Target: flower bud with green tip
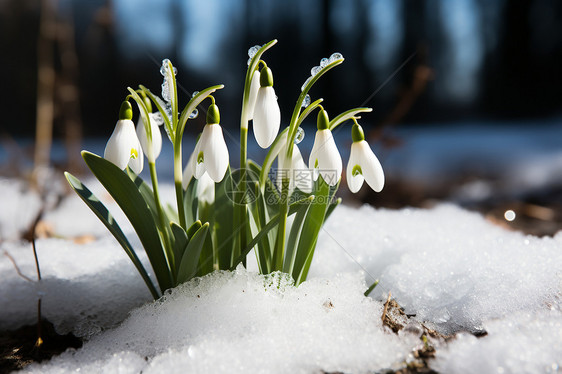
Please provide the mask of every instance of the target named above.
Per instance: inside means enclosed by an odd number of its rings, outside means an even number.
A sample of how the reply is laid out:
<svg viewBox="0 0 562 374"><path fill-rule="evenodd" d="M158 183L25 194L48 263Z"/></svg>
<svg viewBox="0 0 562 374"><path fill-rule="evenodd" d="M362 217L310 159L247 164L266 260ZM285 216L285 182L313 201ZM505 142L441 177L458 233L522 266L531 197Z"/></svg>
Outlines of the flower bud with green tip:
<svg viewBox="0 0 562 374"><path fill-rule="evenodd" d="M383 170L379 161L371 149L369 145L365 140L364 132L354 118L355 123L352 128L352 137L353 143L351 147L351 151L346 173L347 183L351 192L355 193L359 191L364 181L376 192L380 192L384 185L385 179Z"/></svg>
<svg viewBox="0 0 562 374"><path fill-rule="evenodd" d="M124 101L121 106L119 117L114 130L106 145L104 153L104 158L113 163L121 169L125 169L128 164L135 173L139 174L143 168L143 152L132 121L133 112L131 104L127 101Z"/></svg>
<svg viewBox="0 0 562 374"><path fill-rule="evenodd" d="M253 125L254 135L259 146L265 149L271 145L277 136L280 127L281 117L280 110L273 86L273 78L271 70L267 66L262 69L260 76L260 87L258 91L253 114Z"/></svg>
<svg viewBox="0 0 562 374"><path fill-rule="evenodd" d="M209 107L207 115L207 123L204 128L200 138L195 148L195 158L193 174L198 180L206 171L213 181L217 183L223 179L229 164L229 155L220 124L220 113L217 105L213 103Z"/></svg>
<svg viewBox="0 0 562 374"><path fill-rule="evenodd" d="M321 108L317 118L317 130L314 143L309 160L309 168L314 170L313 177L316 181L319 173L326 183L331 186L335 186L340 179L342 171L342 160L334 140L331 130L329 130L329 120L327 112Z"/></svg>

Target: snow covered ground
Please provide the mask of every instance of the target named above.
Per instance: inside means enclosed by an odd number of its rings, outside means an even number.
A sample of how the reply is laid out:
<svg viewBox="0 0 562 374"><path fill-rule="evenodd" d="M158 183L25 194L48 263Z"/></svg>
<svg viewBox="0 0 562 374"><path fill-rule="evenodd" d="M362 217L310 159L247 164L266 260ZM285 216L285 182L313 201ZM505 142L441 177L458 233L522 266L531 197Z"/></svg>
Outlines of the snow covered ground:
<svg viewBox="0 0 562 374"><path fill-rule="evenodd" d="M217 273L186 283L155 303L123 251L76 196L70 194L57 209L44 216L59 237L36 241L43 278L42 284L20 278L8 256L0 256L0 329L14 328L34 321L37 296L42 295L44 314L62 334L69 331L90 340L80 349L68 351L46 363L29 365L23 372L38 373L103 372L135 373L178 372L265 372L270 373L336 371L359 373L401 368L413 359L413 351L422 345L418 335L404 332L397 335L381 325L381 314L388 292L416 319L446 334L462 331L489 333L480 339L463 332L447 343L438 342L436 359L429 364L442 373L521 373L560 372L562 365L562 236L538 238L500 229L478 215L447 204L428 210L419 209L385 210L365 206L358 209L339 206L322 231L308 281L295 289L283 276L257 276L254 263L233 273ZM30 244L7 240L0 245L0 253L8 252L24 274L34 280L35 268ZM9 193L12 201L29 201L31 211L34 198L12 180L0 182L0 197ZM0 213L0 226L27 222L16 209ZM126 233L132 233L114 204L107 203ZM93 233L95 240L85 244L75 244L72 237ZM362 294L375 278L381 281L369 298ZM172 186L166 186L163 193L173 199ZM95 193L107 200L96 185L89 181Z"/></svg>

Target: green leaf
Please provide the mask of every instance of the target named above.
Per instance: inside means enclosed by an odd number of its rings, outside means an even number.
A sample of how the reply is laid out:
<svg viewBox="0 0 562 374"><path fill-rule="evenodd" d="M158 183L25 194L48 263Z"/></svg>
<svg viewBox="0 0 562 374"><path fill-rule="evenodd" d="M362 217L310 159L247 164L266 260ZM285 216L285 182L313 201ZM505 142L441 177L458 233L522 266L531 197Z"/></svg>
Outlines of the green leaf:
<svg viewBox="0 0 562 374"><path fill-rule="evenodd" d="M235 270L238 264L242 262L242 260L246 258L247 255L256 245L272 228L277 226L280 219L279 214L276 214L267 224L248 244L241 252L240 256L234 261L232 266L229 270ZM315 196L311 196L300 201L294 203L289 206L289 210L287 216L294 214L298 211L307 207L313 200Z"/></svg>
<svg viewBox="0 0 562 374"><path fill-rule="evenodd" d="M214 223L212 229L212 233L214 248L220 270L231 268L231 256L233 248L233 242L239 230L234 230L233 224L234 204L231 197L228 192L232 192L234 187L232 183L231 170L229 166L222 181L215 184L215 200Z"/></svg>
<svg viewBox="0 0 562 374"><path fill-rule="evenodd" d="M171 222L170 225L174 240L173 243L173 248L174 258L178 260L175 263L176 269L176 274L179 267L179 263L182 258L187 245L189 241L188 235L183 228L174 222Z"/></svg>
<svg viewBox="0 0 562 374"><path fill-rule="evenodd" d="M89 168L121 208L131 223L144 247L152 266L162 292L167 289L173 287L172 276L172 270L169 266L158 232L157 227L152 218L152 214L146 202L129 176L112 163L90 152L83 151L82 156Z"/></svg>
<svg viewBox="0 0 562 374"><path fill-rule="evenodd" d="M159 294L148 274L136 254L134 250L117 223L111 214L99 199L78 179L68 172L65 172L65 176L72 188L101 221L120 244L135 266L149 289L154 299L159 299Z"/></svg>
<svg viewBox="0 0 562 374"><path fill-rule="evenodd" d="M167 113L165 109L165 105L164 101L154 94L148 89L142 85L139 85L140 89L150 98L157 108L161 115L164 121L164 124L169 134L171 135L172 139L174 139L175 133Z"/></svg>
<svg viewBox="0 0 562 374"><path fill-rule="evenodd" d="M190 239L183 256L181 260L180 266L178 271L177 284L179 284L189 280L197 273L197 268L201 251L209 230L209 224L206 223L200 227Z"/></svg>
<svg viewBox="0 0 562 374"><path fill-rule="evenodd" d="M379 280L377 280L365 291L364 296L366 296L367 297L375 288L379 283Z"/></svg>
<svg viewBox="0 0 562 374"><path fill-rule="evenodd" d="M202 90L192 97L182 112L179 119L177 131L175 135L175 139L174 144L178 144L181 140L188 119L190 114L194 111L199 104L218 89L224 88L224 85L215 85Z"/></svg>
<svg viewBox="0 0 562 374"><path fill-rule="evenodd" d="M318 236L321 228L324 222L327 206L329 202L330 187L320 175L315 185L315 198L308 210L298 243L296 255L292 275L297 285L303 282L306 278L315 248Z"/></svg>
<svg viewBox="0 0 562 374"><path fill-rule="evenodd" d="M362 107L358 108L354 108L344 112L332 119L329 124L329 129L333 131L335 128L344 122L351 119L353 117L359 113L364 112L371 112L372 108L365 107Z"/></svg>
<svg viewBox="0 0 562 374"><path fill-rule="evenodd" d="M186 216L186 221L188 226L191 222L195 222L197 219L198 200L197 193L197 185L198 181L194 176L189 183L187 188L184 194L184 208Z"/></svg>
<svg viewBox="0 0 562 374"><path fill-rule="evenodd" d="M300 209L296 214L292 224L287 244L283 267L283 272L290 274L292 274L296 256L297 250L297 240L302 231L304 219L309 209Z"/></svg>

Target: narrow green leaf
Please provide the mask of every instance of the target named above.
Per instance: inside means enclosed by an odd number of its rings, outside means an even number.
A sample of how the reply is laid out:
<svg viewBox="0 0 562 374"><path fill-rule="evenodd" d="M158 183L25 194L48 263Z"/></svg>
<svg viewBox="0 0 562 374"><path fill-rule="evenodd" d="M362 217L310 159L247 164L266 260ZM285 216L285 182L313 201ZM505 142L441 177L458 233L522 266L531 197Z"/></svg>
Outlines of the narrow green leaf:
<svg viewBox="0 0 562 374"><path fill-rule="evenodd" d="M368 296L376 287L379 283L379 280L377 280L365 291L364 296Z"/></svg>
<svg viewBox="0 0 562 374"><path fill-rule="evenodd" d="M319 176L315 185L316 196L308 210L298 243L296 255L292 275L297 285L303 282L306 278L310 264L315 248L319 233L324 221L328 203L330 191L330 186Z"/></svg>
<svg viewBox="0 0 562 374"><path fill-rule="evenodd" d="M174 222L171 222L170 225L174 240L173 243L173 248L174 258L178 260L175 261L176 271L176 275L179 268L179 263L182 258L187 245L189 241L188 235L183 228Z"/></svg>
<svg viewBox="0 0 562 374"><path fill-rule="evenodd" d="M232 193L234 190L230 166L229 166L222 181L215 184L215 200L214 223L212 230L212 235L214 250L219 269L228 269L231 265L231 256L234 239L238 231L234 229L234 222L233 218L234 210L234 205Z"/></svg>
<svg viewBox="0 0 562 374"><path fill-rule="evenodd" d="M177 144L181 141L186 124L190 114L195 110L198 105L210 95L216 91L216 90L224 88L224 84L209 87L199 92L194 96L190 100L181 113L178 124L178 127L175 135L175 139L174 143Z"/></svg>
<svg viewBox="0 0 562 374"><path fill-rule="evenodd" d="M267 224L248 244L241 252L240 256L234 261L232 266L231 266L230 270L235 270L237 266L247 255L256 245L272 228L277 226L279 222L280 218L278 214L271 219ZM312 196L302 200L294 203L290 205L287 217L294 214L298 211L307 207L313 200L315 196Z"/></svg>
<svg viewBox="0 0 562 374"><path fill-rule="evenodd" d="M302 231L304 219L309 208L299 210L295 215L291 228L287 244L283 267L283 272L290 274L292 274L296 256L297 250L297 240Z"/></svg>
<svg viewBox="0 0 562 374"><path fill-rule="evenodd" d="M185 282L192 278L197 273L197 269L199 262L199 257L209 230L209 224L205 223L190 239L181 261L177 279L177 284Z"/></svg>
<svg viewBox="0 0 562 374"><path fill-rule="evenodd" d="M187 226L194 222L198 219L197 214L198 205L197 188L197 183L198 183L197 179L193 177L189 183L187 188L184 194L184 209L186 214L186 218Z"/></svg>
<svg viewBox="0 0 562 374"><path fill-rule="evenodd" d="M172 276L172 269L170 269L158 232L157 227L154 223L151 212L146 202L129 176L112 163L90 152L83 151L82 156L89 168L121 208L131 223L143 245L150 261L162 292L167 289L173 287Z"/></svg>
<svg viewBox="0 0 562 374"><path fill-rule="evenodd" d="M127 239L119 226L111 214L99 199L78 179L68 172L65 172L65 176L72 188L78 195L95 214L120 244L135 266L155 299L159 299L159 294L148 274L136 254L136 253Z"/></svg>
<svg viewBox="0 0 562 374"><path fill-rule="evenodd" d="M365 107L362 107L358 108L354 108L344 112L332 119L329 124L329 129L333 131L339 125L355 116L359 113L364 112L371 112L372 108Z"/></svg>

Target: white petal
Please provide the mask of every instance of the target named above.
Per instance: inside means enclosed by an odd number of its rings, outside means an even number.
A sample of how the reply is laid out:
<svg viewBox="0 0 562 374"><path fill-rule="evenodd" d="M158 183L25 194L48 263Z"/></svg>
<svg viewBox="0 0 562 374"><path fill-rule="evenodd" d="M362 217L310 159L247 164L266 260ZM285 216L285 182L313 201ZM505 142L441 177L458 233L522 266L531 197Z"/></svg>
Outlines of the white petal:
<svg viewBox="0 0 562 374"><path fill-rule="evenodd" d="M250 86L248 104L248 120L250 120L254 118L254 110L257 97L258 90L260 87L260 73L259 71L255 71L252 77L252 78Z"/></svg>
<svg viewBox="0 0 562 374"><path fill-rule="evenodd" d="M317 169L320 174L328 185L333 186L337 184L341 176L342 170L342 160L330 130L327 129L323 130L318 130L316 133L315 140L309 161L309 167L311 168ZM316 160L318 165L315 168ZM317 179L316 174L313 178Z"/></svg>
<svg viewBox="0 0 562 374"><path fill-rule="evenodd" d="M150 122L151 136L152 137L151 148L149 148L149 145L145 127L141 117L139 119L136 128L136 133L145 155L146 155L149 162L155 162L159 155L161 151L162 143L162 139L160 131L158 126L155 121L151 118Z"/></svg>
<svg viewBox="0 0 562 374"><path fill-rule="evenodd" d="M305 163L303 159L300 151L297 145L294 145L292 158L291 175L291 187L296 187L302 191L306 193L311 193L313 186L313 171L308 168Z"/></svg>
<svg viewBox="0 0 562 374"><path fill-rule="evenodd" d="M378 159L373 152L367 142L363 140L363 141L358 142L358 147L360 147L359 160L362 170L363 175L368 185L376 192L380 192L384 185L385 179L383 170L381 165Z"/></svg>
<svg viewBox="0 0 562 374"><path fill-rule="evenodd" d="M224 138L222 130L219 124L206 124L200 140L202 150L204 158L204 167L207 172L213 181L217 183L223 179L229 164L229 156L227 147ZM198 177L196 171L196 178L198 178L202 175Z"/></svg>
<svg viewBox="0 0 562 374"><path fill-rule="evenodd" d="M204 173L198 181L197 188L197 194L199 202L209 203L213 203L215 199L215 182L209 177L208 173Z"/></svg>
<svg viewBox="0 0 562 374"><path fill-rule="evenodd" d="M192 165L192 172L193 176L197 179L201 178L201 177L205 172L206 171L204 161L203 162L199 162L198 158L202 151L202 145L203 135L205 132L205 127L204 130L199 139L199 140L196 145L193 153L194 157L194 159L191 165ZM189 162L188 164L188 168L190 166Z"/></svg>
<svg viewBox="0 0 562 374"><path fill-rule="evenodd" d="M104 153L104 158L112 162L121 169L125 169L125 168L129 162L131 155L131 149L136 149L138 146L138 140L135 131L133 122L129 120L119 120L110 138L107 143Z"/></svg>
<svg viewBox="0 0 562 374"><path fill-rule="evenodd" d="M269 86L259 88L255 105L253 123L254 135L259 146L263 148L266 148L270 146L276 137L279 130L281 117L280 110L273 87Z"/></svg>
<svg viewBox="0 0 562 374"><path fill-rule="evenodd" d="M137 174L140 174L143 168L144 158L142 148L139 141L137 140L135 148L136 152L136 156L132 150L131 151L131 157L128 164L131 169Z"/></svg>
<svg viewBox="0 0 562 374"><path fill-rule="evenodd" d="M187 189L188 186L194 174L195 166L196 155L197 155L194 150L190 156L190 157L183 172L182 185L183 189Z"/></svg>
<svg viewBox="0 0 562 374"><path fill-rule="evenodd" d="M350 156L347 167L346 174L347 183L350 191L354 193L358 192L362 186L364 181L364 178L362 174L353 175L353 169L356 165L361 167L359 154L360 150L358 147L358 142L354 142L351 147Z"/></svg>

